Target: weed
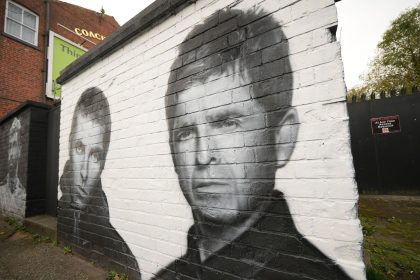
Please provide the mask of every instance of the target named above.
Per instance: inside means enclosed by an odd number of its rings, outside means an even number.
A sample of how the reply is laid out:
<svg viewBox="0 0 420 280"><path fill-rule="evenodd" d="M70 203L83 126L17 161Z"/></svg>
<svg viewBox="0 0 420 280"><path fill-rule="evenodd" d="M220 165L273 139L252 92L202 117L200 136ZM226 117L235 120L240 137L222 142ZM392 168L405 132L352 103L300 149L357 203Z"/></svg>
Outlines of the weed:
<svg viewBox="0 0 420 280"><path fill-rule="evenodd" d="M34 233L36 234L32 234L32 236L35 242L39 243L43 242L44 243L51 243L52 241L50 237L41 235Z"/></svg>
<svg viewBox="0 0 420 280"><path fill-rule="evenodd" d="M27 232L27 230L25 226L19 222L12 218L6 217L5 220L10 226L13 226L16 231Z"/></svg>
<svg viewBox="0 0 420 280"><path fill-rule="evenodd" d="M16 223L16 221L12 218L6 217L5 220L9 225L14 226Z"/></svg>
<svg viewBox="0 0 420 280"><path fill-rule="evenodd" d="M386 276L380 272L375 270L374 268L370 267L368 267L366 272L367 280L387 280Z"/></svg>
<svg viewBox="0 0 420 280"><path fill-rule="evenodd" d="M64 246L63 250L64 248L64 254L71 254L72 252L72 250L70 246Z"/></svg>
<svg viewBox="0 0 420 280"><path fill-rule="evenodd" d="M42 236L42 241L46 243L50 243L52 241L50 237L46 236Z"/></svg>
<svg viewBox="0 0 420 280"><path fill-rule="evenodd" d="M15 226L15 230L23 232L27 232L28 231L26 227L22 224L16 224Z"/></svg>
<svg viewBox="0 0 420 280"><path fill-rule="evenodd" d="M363 217L359 217L361 221L363 229L363 232L364 236L371 236L375 233L376 229L375 225L367 218Z"/></svg>
<svg viewBox="0 0 420 280"><path fill-rule="evenodd" d="M118 273L115 271L110 271L109 273L108 271L108 275L106 279L107 280L128 280L128 276L126 274L122 273Z"/></svg>

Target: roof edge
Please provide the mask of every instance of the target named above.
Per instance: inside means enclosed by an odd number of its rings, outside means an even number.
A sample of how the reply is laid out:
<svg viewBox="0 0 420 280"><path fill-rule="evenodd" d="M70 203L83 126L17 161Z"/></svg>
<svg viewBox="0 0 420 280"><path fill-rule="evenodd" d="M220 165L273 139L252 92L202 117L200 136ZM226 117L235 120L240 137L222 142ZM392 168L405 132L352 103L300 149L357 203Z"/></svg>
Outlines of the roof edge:
<svg viewBox="0 0 420 280"><path fill-rule="evenodd" d="M98 61L98 60L111 54L123 47L127 41L145 32L147 28L159 20L161 20L172 14L183 5L187 6L196 0L156 0L151 4L109 36L102 42L66 67L60 74L57 80L62 85L73 78L82 70Z"/></svg>
<svg viewBox="0 0 420 280"><path fill-rule="evenodd" d="M22 103L17 107L8 113L3 117L0 120L0 125L7 121L13 117L17 115L22 111L29 107L37 108L42 109L49 110L54 107L54 106L38 102L29 100L26 101Z"/></svg>

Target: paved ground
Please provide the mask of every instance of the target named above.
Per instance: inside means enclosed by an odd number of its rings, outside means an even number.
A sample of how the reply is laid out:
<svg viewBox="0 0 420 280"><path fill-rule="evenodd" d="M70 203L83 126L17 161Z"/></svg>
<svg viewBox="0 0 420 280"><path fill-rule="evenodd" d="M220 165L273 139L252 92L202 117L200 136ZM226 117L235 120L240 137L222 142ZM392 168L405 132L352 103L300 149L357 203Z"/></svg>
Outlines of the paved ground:
<svg viewBox="0 0 420 280"><path fill-rule="evenodd" d="M406 196L373 196L361 195L359 203L359 215L364 226L364 238L365 260L371 276L367 279L382 279L415 280L420 279L420 197ZM0 215L0 280L87 280L105 280L108 272L96 266L82 258L71 254L65 254L63 248L45 240L42 236L16 231L14 227L5 222L4 218Z"/></svg>
<svg viewBox="0 0 420 280"><path fill-rule="evenodd" d="M71 254L65 254L63 248L54 244L53 242L45 240L42 236L35 235L19 231L17 231L11 226L0 216L0 280L39 280L97 280L105 280L108 272L79 257Z"/></svg>

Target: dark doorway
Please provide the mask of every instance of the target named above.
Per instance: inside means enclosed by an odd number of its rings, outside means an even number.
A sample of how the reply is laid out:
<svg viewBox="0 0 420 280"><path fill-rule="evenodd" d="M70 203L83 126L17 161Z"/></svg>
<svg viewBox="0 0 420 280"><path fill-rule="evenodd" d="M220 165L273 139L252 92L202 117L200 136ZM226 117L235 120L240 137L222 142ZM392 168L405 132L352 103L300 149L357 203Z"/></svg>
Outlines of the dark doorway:
<svg viewBox="0 0 420 280"><path fill-rule="evenodd" d="M58 179L59 150L59 141L60 119L60 106L56 106L49 111L48 119L47 156L46 181L46 206L45 210L47 215L56 216L57 214L57 201Z"/></svg>

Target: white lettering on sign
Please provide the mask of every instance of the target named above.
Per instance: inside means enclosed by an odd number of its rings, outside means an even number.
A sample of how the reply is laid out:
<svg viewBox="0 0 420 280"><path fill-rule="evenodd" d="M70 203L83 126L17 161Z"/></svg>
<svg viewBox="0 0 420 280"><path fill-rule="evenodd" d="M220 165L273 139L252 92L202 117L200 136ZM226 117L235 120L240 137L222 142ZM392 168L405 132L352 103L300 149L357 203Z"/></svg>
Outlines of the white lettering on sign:
<svg viewBox="0 0 420 280"><path fill-rule="evenodd" d="M81 28L75 28L74 30L76 34L81 35L79 36L84 36L94 38L100 40L104 40L105 38L106 37L102 35L96 32L96 33L92 31L89 31L85 29Z"/></svg>

